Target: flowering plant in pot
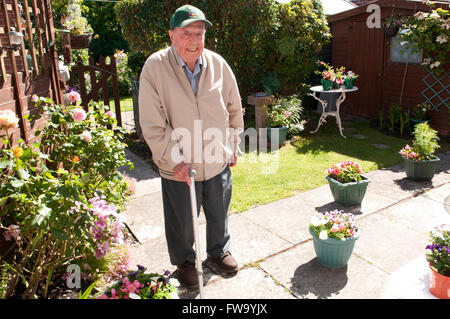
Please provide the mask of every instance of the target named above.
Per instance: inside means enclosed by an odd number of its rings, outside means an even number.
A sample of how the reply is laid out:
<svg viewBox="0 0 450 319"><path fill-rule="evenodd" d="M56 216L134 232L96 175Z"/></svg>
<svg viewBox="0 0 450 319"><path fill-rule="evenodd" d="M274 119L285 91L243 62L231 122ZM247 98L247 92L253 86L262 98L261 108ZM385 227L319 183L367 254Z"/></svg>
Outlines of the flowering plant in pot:
<svg viewBox="0 0 450 319"><path fill-rule="evenodd" d="M439 298L448 299L450 298L450 225L444 224L434 228L429 234L429 243L426 247L426 259L428 262L431 270L430 277L430 292Z"/></svg>
<svg viewBox="0 0 450 319"><path fill-rule="evenodd" d="M267 126L268 137L271 142L280 144L285 141L288 134L296 134L304 129L304 123L301 119L301 115L303 111L301 104L301 100L294 95L293 96L285 97L277 99L274 104L270 105L268 113ZM277 140L274 134L276 130L278 134L278 138ZM275 138L271 138L273 134Z"/></svg>
<svg viewBox="0 0 450 319"><path fill-rule="evenodd" d="M348 213L344 213L343 211L335 210L326 213L319 217L315 216L312 216L309 228L310 233L313 237L313 242L318 260L322 265L333 268L341 268L347 264L353 250L355 242L359 237L360 235L354 214Z"/></svg>
<svg viewBox="0 0 450 319"><path fill-rule="evenodd" d="M388 36L392 36L390 37L396 36L399 30L403 23L402 21L402 17L394 13L392 15L385 19L382 25L384 33Z"/></svg>
<svg viewBox="0 0 450 319"><path fill-rule="evenodd" d="M87 48L89 44L92 37L93 29L88 23L87 19L82 16L81 7L83 0L70 0L70 1L67 7L67 14L63 21L63 26L65 30L70 32L70 36L71 46L72 49L80 49Z"/></svg>
<svg viewBox="0 0 450 319"><path fill-rule="evenodd" d="M343 75L344 84L345 88L349 89L353 88L354 82L359 76L360 75L358 75L352 71L348 71L347 73Z"/></svg>
<svg viewBox="0 0 450 319"><path fill-rule="evenodd" d="M439 146L438 142L439 138L437 135L437 131L431 128L428 123L424 122L425 123L420 123L415 126L413 134L414 135L413 146L407 145L398 152L404 158L405 171L408 178L418 181L428 181L432 179L434 175L437 161L439 163L439 158L434 155Z"/></svg>
<svg viewBox="0 0 450 319"><path fill-rule="evenodd" d="M145 273L146 268L137 264L137 270L126 275L110 287L101 295L95 299L178 299L178 294L175 287L176 283L174 279L167 279L171 272L165 271L162 275L155 273Z"/></svg>
<svg viewBox="0 0 450 319"><path fill-rule="evenodd" d="M413 130L416 124L425 122L429 122L429 117L427 116L427 112L431 110L432 108L430 104L426 103L421 103L414 106L413 107L411 112L411 116L410 120L413 126L412 129Z"/></svg>
<svg viewBox="0 0 450 319"><path fill-rule="evenodd" d="M335 201L344 206L357 205L361 203L365 195L368 184L371 180L361 175L362 172L358 163L351 161L344 161L344 162L333 164L326 172L328 176L324 177L328 180L331 192Z"/></svg>

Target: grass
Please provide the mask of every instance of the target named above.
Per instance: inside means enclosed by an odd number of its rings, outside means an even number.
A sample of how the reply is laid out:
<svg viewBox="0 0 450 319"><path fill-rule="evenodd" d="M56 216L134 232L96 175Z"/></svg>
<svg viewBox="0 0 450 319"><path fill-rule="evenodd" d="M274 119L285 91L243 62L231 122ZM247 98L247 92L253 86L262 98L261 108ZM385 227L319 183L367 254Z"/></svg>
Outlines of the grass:
<svg viewBox="0 0 450 319"><path fill-rule="evenodd" d="M121 112L133 111L133 104L132 97L121 97L120 100L120 104ZM110 109L111 110L115 112L115 102L113 98L111 98L109 103Z"/></svg>
<svg viewBox="0 0 450 319"><path fill-rule="evenodd" d="M403 160L397 152L409 141L380 133L366 122L356 122L351 126L356 129L354 133L344 133L348 138L342 138L333 118L330 118L326 124L320 128L316 134L311 134L306 130L296 139L289 142L276 152L260 154L257 158L256 152L251 153L247 151L244 156L238 159L238 165L232 168L233 178L233 195L231 203L230 212L235 213L244 211L256 206L275 201L298 193L316 188L327 183L325 179L326 171L332 164L346 160L351 160L359 163L364 173L374 170L395 165ZM368 139L357 139L351 135L357 133L365 135ZM378 149L373 144L386 144L389 149Z"/></svg>

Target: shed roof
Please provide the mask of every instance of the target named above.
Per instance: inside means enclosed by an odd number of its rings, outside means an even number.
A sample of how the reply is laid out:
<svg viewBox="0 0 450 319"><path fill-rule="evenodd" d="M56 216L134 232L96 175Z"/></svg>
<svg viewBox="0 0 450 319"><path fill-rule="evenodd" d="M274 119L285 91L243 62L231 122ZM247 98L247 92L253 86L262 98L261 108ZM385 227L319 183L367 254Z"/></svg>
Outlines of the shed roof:
<svg viewBox="0 0 450 319"><path fill-rule="evenodd" d="M350 17L367 12L367 7L372 4L377 4L380 8L387 7L392 7L400 9L408 9L420 11L429 11L430 7L420 1L416 0L374 0L365 4L346 11L331 15L327 17L328 22L331 23L349 18ZM448 2L440 1L436 1L437 4L442 6L449 5ZM370 11L367 13L371 13L374 11Z"/></svg>

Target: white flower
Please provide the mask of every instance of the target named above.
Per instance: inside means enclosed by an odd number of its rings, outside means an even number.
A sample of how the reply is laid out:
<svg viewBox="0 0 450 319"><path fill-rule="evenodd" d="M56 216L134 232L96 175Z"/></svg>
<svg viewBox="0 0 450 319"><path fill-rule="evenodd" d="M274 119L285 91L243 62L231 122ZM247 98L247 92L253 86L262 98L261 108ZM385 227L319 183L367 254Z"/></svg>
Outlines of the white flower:
<svg viewBox="0 0 450 319"><path fill-rule="evenodd" d="M414 17L419 20L421 20L427 17L428 15L428 13L423 12L419 12L415 14Z"/></svg>
<svg viewBox="0 0 450 319"><path fill-rule="evenodd" d="M327 231L326 230L322 230L319 235L319 239L324 240L328 239Z"/></svg>
<svg viewBox="0 0 450 319"><path fill-rule="evenodd" d="M448 38L447 40L447 36L439 35L436 39L437 42L441 44L447 42Z"/></svg>
<svg viewBox="0 0 450 319"><path fill-rule="evenodd" d="M320 219L318 217L314 216L312 216L311 219L310 223L315 227L319 226L320 224Z"/></svg>
<svg viewBox="0 0 450 319"><path fill-rule="evenodd" d="M141 299L141 297L135 293L129 293L129 297L132 299Z"/></svg>
<svg viewBox="0 0 450 319"><path fill-rule="evenodd" d="M440 62L438 61L435 62L430 65L431 70L432 69L439 66L440 64Z"/></svg>

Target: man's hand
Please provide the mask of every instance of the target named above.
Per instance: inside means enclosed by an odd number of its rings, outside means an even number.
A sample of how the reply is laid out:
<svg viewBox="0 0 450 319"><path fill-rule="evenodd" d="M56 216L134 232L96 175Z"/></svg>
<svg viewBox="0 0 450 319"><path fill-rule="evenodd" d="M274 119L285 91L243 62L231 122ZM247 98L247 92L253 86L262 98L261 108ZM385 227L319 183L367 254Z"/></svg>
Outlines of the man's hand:
<svg viewBox="0 0 450 319"><path fill-rule="evenodd" d="M237 162L237 155L235 154L233 154L233 156L231 160L228 164L229 167L233 167L236 166Z"/></svg>
<svg viewBox="0 0 450 319"><path fill-rule="evenodd" d="M175 167L173 171L175 179L178 181L185 182L190 186L191 185L191 181L188 170L191 168L190 164L187 164L183 162L181 162Z"/></svg>

